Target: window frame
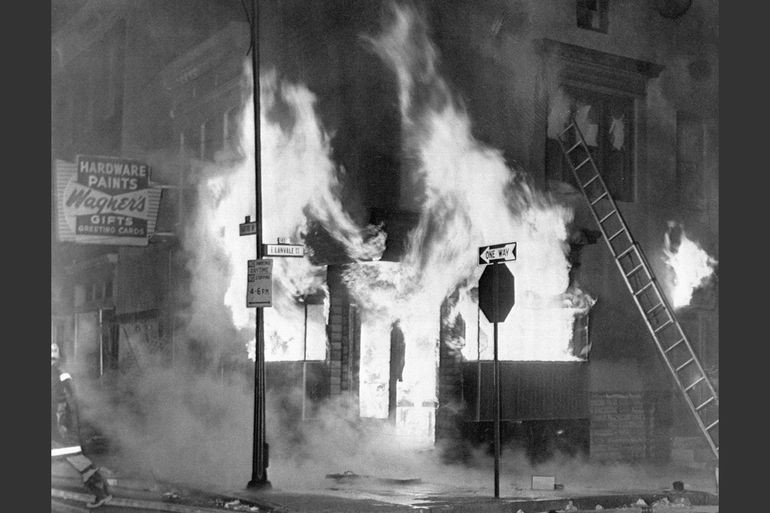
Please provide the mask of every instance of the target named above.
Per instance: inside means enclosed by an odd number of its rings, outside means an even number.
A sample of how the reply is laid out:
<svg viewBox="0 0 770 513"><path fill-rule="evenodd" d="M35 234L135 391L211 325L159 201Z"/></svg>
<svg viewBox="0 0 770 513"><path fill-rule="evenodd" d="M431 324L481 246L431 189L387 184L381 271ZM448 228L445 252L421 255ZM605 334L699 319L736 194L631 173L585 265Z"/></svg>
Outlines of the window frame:
<svg viewBox="0 0 770 513"><path fill-rule="evenodd" d="M638 142L639 120L636 97L572 82L566 82L562 84L562 92L575 103L581 99L592 99L591 103L585 102L598 111L599 122L597 126L596 146L589 145L592 157L610 193L616 201L627 202L637 202L638 190ZM623 166L623 176L620 185L614 177L614 171L610 169L611 150L609 111L613 102L626 104L621 109L626 119L625 124ZM545 175L547 181L555 180L567 183L576 188L577 184L566 160L558 146L558 141L548 138L545 156ZM558 164L550 162L552 157L558 160Z"/></svg>

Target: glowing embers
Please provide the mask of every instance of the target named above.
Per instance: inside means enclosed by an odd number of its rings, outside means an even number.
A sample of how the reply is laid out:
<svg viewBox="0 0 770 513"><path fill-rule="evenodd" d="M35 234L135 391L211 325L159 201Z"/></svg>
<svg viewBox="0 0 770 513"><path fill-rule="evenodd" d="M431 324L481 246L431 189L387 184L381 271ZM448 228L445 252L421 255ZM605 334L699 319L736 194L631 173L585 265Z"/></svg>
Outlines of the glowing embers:
<svg viewBox="0 0 770 513"><path fill-rule="evenodd" d="M664 237L663 259L671 271L671 278L668 285L671 302L674 308L680 308L690 304L696 289L707 286L712 280L715 268L718 262L712 257L695 241L688 238L681 224L669 220L667 230Z"/></svg>

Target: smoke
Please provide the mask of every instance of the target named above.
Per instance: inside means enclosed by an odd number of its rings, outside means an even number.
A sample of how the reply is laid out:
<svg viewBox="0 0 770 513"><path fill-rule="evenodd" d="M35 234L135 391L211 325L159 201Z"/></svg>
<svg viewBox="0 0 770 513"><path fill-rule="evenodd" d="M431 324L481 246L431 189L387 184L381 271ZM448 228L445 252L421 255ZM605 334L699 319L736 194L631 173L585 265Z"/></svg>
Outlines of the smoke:
<svg viewBox="0 0 770 513"><path fill-rule="evenodd" d="M175 314L185 322L176 328L171 357L158 347L157 334L145 327L139 336L121 335L121 350L131 350L133 366L124 361L114 394L108 396L93 388L83 387L84 416L114 442L122 457L120 466L133 465L140 471L166 480L208 485L241 486L249 474L253 420L253 370L247 358L254 358L255 310L246 308L246 261L255 257L254 237L240 237L238 226L247 215L255 215L255 175L253 105L251 96L246 96L239 120L240 131L236 143L215 155L214 162L187 160L193 167L187 181L195 187L195 208L186 214L182 240L189 280L178 292L190 300L184 311ZM349 216L339 197L341 171L330 158L330 142L314 110L315 97L306 87L281 81L274 71L261 76L261 148L263 233L265 242L275 242L280 237L303 244L311 222L319 223L345 250L351 259L376 260L384 249L385 234L374 227L359 227ZM273 259L273 307L264 309L267 360L301 359L306 295L325 295L325 267L312 264L308 258ZM325 331L312 329L308 331L307 357L326 354ZM314 326L325 324L328 313L328 296L324 305L308 310ZM268 418L283 419L280 399L269 403ZM286 427L274 424L269 431L280 449ZM249 75L244 73L244 90Z"/></svg>
<svg viewBox="0 0 770 513"><path fill-rule="evenodd" d="M517 279L517 306L509 326L521 326L533 341L558 340L557 357L564 358L571 313L559 318L549 317L548 307L561 305L567 288L566 227L573 213L534 189L524 171L508 167L501 152L473 139L469 116L439 72L439 53L429 39L425 19L413 8L394 5L382 34L363 38L397 76L405 150L420 216L401 262L352 265L345 281L365 313L361 349L382 349L382 335L394 319L402 319L408 344L402 396L420 404L435 400L435 370L440 303L459 287L462 304L475 301L471 289L482 269L476 264L478 246L512 240L519 242L520 260L510 266ZM239 149L218 155L214 163L194 163L198 207L189 215L183 241L190 277L186 323L180 333L174 367L137 343L140 364L122 378L115 402L101 400L94 390L86 390L84 414L118 442L125 460L168 480L241 487L249 474L252 425L253 389L243 365L254 336L254 312L245 307L246 261L255 256L253 237L240 237L237 226L248 215L255 215L252 98L244 99ZM311 221L319 222L355 261L377 260L384 249L385 233L355 224L340 201L340 168L330 159L330 139L317 118L314 94L302 85L282 82L275 72L260 77L264 241L285 237L303 244ZM359 418L357 405L333 401L322 404L315 420L299 423L284 414L285 395L269 395L268 412L273 481L281 487L325 486L324 474L349 470L362 475L431 476L449 484L463 481L471 487L490 482L490 457L478 453L469 468L440 465L435 451L411 451L409 433L378 421ZM285 359L298 346L302 296L325 291L324 268L304 259L274 259L274 307L265 311L269 359ZM607 471L620 475L620 467L583 467L580 461L564 460L545 468L511 464L519 487L527 472L571 472L588 482ZM516 357L555 358L534 346ZM540 330L559 326L558 336L549 337ZM372 374L368 384L379 387L381 378ZM629 483L638 482L639 476L629 471ZM302 425L297 430L287 429L292 422ZM514 453L511 462L525 461ZM514 333L512 340L526 339Z"/></svg>

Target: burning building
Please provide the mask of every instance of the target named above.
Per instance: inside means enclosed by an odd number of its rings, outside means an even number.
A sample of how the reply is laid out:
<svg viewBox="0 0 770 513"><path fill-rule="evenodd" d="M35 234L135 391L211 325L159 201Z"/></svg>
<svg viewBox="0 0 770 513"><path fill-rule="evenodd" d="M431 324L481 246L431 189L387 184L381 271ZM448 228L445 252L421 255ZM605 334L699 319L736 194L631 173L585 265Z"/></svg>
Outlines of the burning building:
<svg viewBox="0 0 770 513"><path fill-rule="evenodd" d="M673 441L698 435L648 335L553 136L572 111L608 186L659 276L669 276L678 246L666 238L667 221L678 220L714 254L717 244L716 5L698 3L674 19L659 1L617 4L513 1L392 3L340 1L266 3L260 16L261 152L265 241L287 239L307 247L305 259L274 258L274 305L264 310L268 393L281 400L281 421L288 425L311 424L326 405L344 403L347 414L387 428L389 436L403 447L441 447L447 457L462 458L468 448L491 441L491 326L478 309L479 246L517 241L518 259L507 264L516 279L516 305L500 328L505 441L524 447L535 461L561 451L602 460L665 461L685 455ZM141 155L150 162L163 195L158 230L146 248L62 248L54 258L74 260L66 279L56 266L53 275L61 292L56 335L96 381L107 382L138 363L134 347L168 364L189 359L221 376L248 371L253 352L254 312L245 307L246 261L254 256L253 242L237 233L244 216L255 215L252 99L248 67L249 29L241 11L213 1L209 21L175 19L173 1L164 6L84 3L53 36L54 80L54 156L69 161L78 153ZM698 284L690 305L678 304L680 318L706 368L717 378L718 310L714 283ZM75 81L84 68L100 86L83 99ZM60 135L90 101L93 105L69 140ZM162 34L180 24L188 28L169 40Z"/></svg>

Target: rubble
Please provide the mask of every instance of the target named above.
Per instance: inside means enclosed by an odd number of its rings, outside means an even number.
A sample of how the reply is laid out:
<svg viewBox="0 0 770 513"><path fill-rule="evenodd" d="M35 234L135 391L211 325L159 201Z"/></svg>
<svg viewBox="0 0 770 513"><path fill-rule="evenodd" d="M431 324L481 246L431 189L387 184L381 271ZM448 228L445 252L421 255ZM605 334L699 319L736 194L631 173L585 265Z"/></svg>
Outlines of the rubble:
<svg viewBox="0 0 770 513"><path fill-rule="evenodd" d="M229 502L224 502L224 507L229 510L247 512L252 512L256 513L261 510L256 506L251 506L247 504L242 503L237 499L234 500Z"/></svg>

